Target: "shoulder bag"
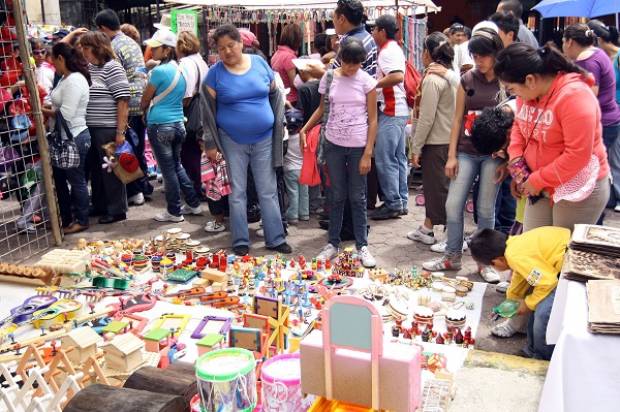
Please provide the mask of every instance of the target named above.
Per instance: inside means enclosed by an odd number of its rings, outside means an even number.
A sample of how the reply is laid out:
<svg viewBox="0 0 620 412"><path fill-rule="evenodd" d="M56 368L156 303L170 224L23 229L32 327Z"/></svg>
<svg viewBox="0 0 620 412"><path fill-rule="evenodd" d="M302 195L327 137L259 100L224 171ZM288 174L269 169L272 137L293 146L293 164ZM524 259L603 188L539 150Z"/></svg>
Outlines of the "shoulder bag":
<svg viewBox="0 0 620 412"><path fill-rule="evenodd" d="M192 60L196 67L197 71L197 79L195 88L195 92L190 101L188 105L184 109L186 119L187 117L186 125L186 129L187 133L193 133L199 135L202 129L202 125L200 107L200 95L199 91L201 80L201 74L199 65L194 61Z"/></svg>
<svg viewBox="0 0 620 412"><path fill-rule="evenodd" d="M80 164L80 156L78 148L67 124L59 109L56 113L55 127L52 131L48 133L48 140L50 144L49 148L50 158L53 166L62 169L69 169L78 167ZM61 131L63 128L66 134L66 139L62 139Z"/></svg>

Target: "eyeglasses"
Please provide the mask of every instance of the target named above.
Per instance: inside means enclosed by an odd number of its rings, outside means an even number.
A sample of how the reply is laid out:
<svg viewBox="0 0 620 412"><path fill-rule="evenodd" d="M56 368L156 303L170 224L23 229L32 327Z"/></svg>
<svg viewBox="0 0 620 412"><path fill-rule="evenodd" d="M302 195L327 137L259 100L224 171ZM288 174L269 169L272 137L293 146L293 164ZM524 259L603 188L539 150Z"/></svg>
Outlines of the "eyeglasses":
<svg viewBox="0 0 620 412"><path fill-rule="evenodd" d="M42 50L40 49L38 50L33 50L33 55L45 55L47 53L46 50Z"/></svg>

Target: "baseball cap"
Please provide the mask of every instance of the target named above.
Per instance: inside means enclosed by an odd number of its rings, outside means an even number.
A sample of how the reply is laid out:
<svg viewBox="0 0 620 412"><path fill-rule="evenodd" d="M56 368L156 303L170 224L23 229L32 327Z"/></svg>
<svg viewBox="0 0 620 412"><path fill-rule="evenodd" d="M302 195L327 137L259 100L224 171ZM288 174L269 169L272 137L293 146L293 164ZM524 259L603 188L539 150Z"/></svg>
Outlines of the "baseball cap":
<svg viewBox="0 0 620 412"><path fill-rule="evenodd" d="M474 33L479 30L482 29L488 29L494 31L495 33L499 33L499 29L497 25L494 23L490 21L482 21L477 24L473 27L472 33Z"/></svg>
<svg viewBox="0 0 620 412"><path fill-rule="evenodd" d="M156 31L152 38L145 41L144 43L152 48L159 47L163 45L171 47L176 47L177 40L177 36L170 30L161 29Z"/></svg>
<svg viewBox="0 0 620 412"><path fill-rule="evenodd" d="M333 28L329 28L325 30L325 34L329 36L335 35L337 34L335 29Z"/></svg>

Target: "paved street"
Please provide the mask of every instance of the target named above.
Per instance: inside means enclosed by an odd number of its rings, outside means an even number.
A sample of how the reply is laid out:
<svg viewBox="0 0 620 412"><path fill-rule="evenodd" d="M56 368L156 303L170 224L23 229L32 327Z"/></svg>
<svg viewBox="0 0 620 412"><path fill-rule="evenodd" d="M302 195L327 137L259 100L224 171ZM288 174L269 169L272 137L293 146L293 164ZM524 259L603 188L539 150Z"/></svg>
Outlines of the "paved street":
<svg viewBox="0 0 620 412"><path fill-rule="evenodd" d="M131 207L126 221L110 225L97 225L95 219L91 219L91 227L89 231L65 237L65 245L73 247L79 238L94 239L113 239L132 237L148 239L171 227L180 227L192 237L213 249L228 248L231 243L229 231L216 234L205 233L203 227L209 216L206 203L204 203L204 216L190 216L181 224L163 224L155 221L151 218L165 207L162 185L157 185L153 200L140 207ZM409 268L415 265L420 266L422 262L438 255L430 251L427 246L406 239L407 232L419 226L424 217L424 207L411 206L409 215L398 219L380 222L370 221L369 244L372 252L376 258L379 266L387 268ZM490 336L489 329L493 325L487 316L492 307L503 301L503 295L496 292L494 286L490 285L486 291L481 324L476 337L478 349L517 355L524 343L524 336L510 339L498 339ZM288 241L294 249L294 255L302 254L307 257L316 255L326 241L326 232L319 228L316 220L312 218L310 222L303 222L289 228ZM260 224L250 224L250 232L252 243L251 254L257 255L270 254L264 247L263 240L255 235ZM475 264L466 252L463 269L459 274L467 276L473 281L484 281L475 273ZM471 214L466 213L466 232L473 231L474 227ZM611 212L608 223L620 227L620 219ZM410 205L413 205L414 192L412 189Z"/></svg>

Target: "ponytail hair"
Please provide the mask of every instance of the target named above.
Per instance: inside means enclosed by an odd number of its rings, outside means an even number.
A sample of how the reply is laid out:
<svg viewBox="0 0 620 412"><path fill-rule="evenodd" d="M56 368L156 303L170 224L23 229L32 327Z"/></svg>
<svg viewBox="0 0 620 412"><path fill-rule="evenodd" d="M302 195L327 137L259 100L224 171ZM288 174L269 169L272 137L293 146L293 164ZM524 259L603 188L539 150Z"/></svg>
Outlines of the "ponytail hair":
<svg viewBox="0 0 620 412"><path fill-rule="evenodd" d="M586 24L579 23L568 26L564 31L563 37L568 40L573 40L582 47L586 47L593 46L596 42L597 37L594 31Z"/></svg>
<svg viewBox="0 0 620 412"><path fill-rule="evenodd" d="M509 46L500 52L496 58L496 62L494 67L494 71L501 81L509 83L515 83L524 84L527 76L532 74L536 74L544 76L554 76L560 73L576 73L585 75L585 71L569 60L555 48L549 44L537 49L524 43L514 43Z"/></svg>
<svg viewBox="0 0 620 412"><path fill-rule="evenodd" d="M454 51L448 40L447 36L440 32L434 32L428 35L424 41L424 49L426 49L431 57L432 61L441 65L447 68L452 68L452 64L454 57Z"/></svg>
<svg viewBox="0 0 620 412"><path fill-rule="evenodd" d="M52 47L52 55L55 59L61 56L64 58L67 69L71 72L77 72L82 74L86 79L90 87L91 84L90 73L88 69L88 64L79 50L65 42L59 42Z"/></svg>
<svg viewBox="0 0 620 412"><path fill-rule="evenodd" d="M619 38L619 33L617 28L613 26L607 26L599 20L592 20L587 23L587 25L595 34L599 38L606 42L611 43L617 46L620 44L618 42Z"/></svg>

